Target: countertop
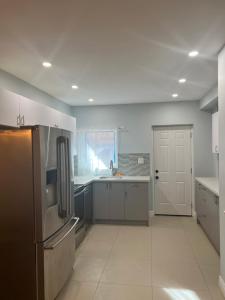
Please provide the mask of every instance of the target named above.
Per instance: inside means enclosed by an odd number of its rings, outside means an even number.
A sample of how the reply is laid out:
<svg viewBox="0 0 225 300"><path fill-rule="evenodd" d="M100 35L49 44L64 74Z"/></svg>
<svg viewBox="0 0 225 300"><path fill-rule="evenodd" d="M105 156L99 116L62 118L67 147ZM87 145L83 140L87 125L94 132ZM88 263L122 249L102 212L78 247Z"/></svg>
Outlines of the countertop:
<svg viewBox="0 0 225 300"><path fill-rule="evenodd" d="M216 177L196 177L195 179L201 184L217 196L219 197L219 179Z"/></svg>
<svg viewBox="0 0 225 300"><path fill-rule="evenodd" d="M79 184L86 185L93 182L132 182L150 182L151 179L150 176L133 176L111 177L104 178L96 177L76 176L78 177L74 177L74 184Z"/></svg>

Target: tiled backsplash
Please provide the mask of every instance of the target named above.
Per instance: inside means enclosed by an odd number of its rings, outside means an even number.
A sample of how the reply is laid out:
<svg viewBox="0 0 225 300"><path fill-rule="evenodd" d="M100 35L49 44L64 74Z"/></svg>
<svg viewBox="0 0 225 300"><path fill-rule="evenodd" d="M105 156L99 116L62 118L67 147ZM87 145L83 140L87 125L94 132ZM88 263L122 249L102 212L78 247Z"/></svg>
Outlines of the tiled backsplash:
<svg viewBox="0 0 225 300"><path fill-rule="evenodd" d="M130 153L126 154L118 154L118 171L124 173L124 175L129 176L149 176L150 174L150 154L148 153ZM143 163L142 164L138 164L138 159L143 159Z"/></svg>
<svg viewBox="0 0 225 300"><path fill-rule="evenodd" d="M124 173L124 175L129 176L149 176L150 174L150 154L148 153L129 153L125 154L118 154L118 170L116 171ZM78 176L78 156L74 156L74 172L75 176ZM138 159L141 159L143 163L142 164L138 164Z"/></svg>

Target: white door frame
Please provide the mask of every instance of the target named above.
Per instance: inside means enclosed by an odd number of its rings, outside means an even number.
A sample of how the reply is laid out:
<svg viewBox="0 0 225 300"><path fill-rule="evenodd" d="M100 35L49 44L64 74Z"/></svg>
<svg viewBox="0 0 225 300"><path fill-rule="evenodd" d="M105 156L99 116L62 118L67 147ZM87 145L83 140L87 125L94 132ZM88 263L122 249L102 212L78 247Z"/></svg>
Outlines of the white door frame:
<svg viewBox="0 0 225 300"><path fill-rule="evenodd" d="M194 169L195 171L194 164L194 149L193 145L194 135L194 125L192 124L165 124L161 125L160 124L156 125L152 125L151 127L152 135L152 148L150 152L152 154L150 158L151 164L151 168L152 188L152 211L150 211L150 216L154 215L155 211L156 204L155 193L155 171L154 173L155 168L155 164L154 157L155 157L154 152L154 129L156 128L175 127L187 127L189 126L191 130L191 159L192 165L191 184L192 193L191 198L192 214L193 215L191 216L196 217L195 206L195 182L194 177L195 179Z"/></svg>

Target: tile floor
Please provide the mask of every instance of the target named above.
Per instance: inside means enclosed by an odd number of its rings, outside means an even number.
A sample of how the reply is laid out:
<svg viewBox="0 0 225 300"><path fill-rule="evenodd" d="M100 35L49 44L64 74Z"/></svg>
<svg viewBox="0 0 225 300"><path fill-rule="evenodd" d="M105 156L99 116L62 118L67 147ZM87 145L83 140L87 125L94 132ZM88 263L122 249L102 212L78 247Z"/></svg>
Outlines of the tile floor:
<svg viewBox="0 0 225 300"><path fill-rule="evenodd" d="M76 260L72 277L56 300L123 300L222 300L223 298L217 285L219 269L219 258L216 252L201 229L192 218L159 216L152 218L150 227L102 225L93 225L86 238L79 248L76 253Z"/></svg>

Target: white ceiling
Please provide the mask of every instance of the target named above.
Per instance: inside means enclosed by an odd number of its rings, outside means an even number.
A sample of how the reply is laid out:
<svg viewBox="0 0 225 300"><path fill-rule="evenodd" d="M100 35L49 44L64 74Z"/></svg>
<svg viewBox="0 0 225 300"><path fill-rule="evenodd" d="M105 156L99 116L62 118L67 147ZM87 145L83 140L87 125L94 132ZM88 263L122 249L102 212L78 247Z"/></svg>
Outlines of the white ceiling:
<svg viewBox="0 0 225 300"><path fill-rule="evenodd" d="M217 54L225 42L225 0L90 0L1 0L0 5L0 68L26 81L65 102L72 105L81 105L153 102L160 101L171 101L171 94L175 92L179 93L179 100L194 100L202 98L217 82ZM193 49L197 49L200 53L199 57L192 59L187 56L188 52ZM52 61L52 69L44 69L41 64L45 60ZM183 85L176 83L181 76L187 78L187 83ZM71 90L72 83L80 86L79 90ZM95 102L90 104L87 98L94 98Z"/></svg>

